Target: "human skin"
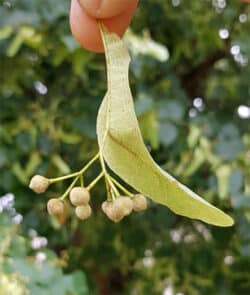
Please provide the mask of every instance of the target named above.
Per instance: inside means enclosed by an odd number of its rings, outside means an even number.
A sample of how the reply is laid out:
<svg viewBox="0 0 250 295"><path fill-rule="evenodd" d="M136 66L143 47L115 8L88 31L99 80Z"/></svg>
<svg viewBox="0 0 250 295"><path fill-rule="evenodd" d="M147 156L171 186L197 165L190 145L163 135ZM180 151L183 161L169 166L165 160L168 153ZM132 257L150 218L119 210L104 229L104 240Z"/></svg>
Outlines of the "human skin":
<svg viewBox="0 0 250 295"><path fill-rule="evenodd" d="M99 29L98 25L98 21L101 21L108 29L108 30L116 33L121 37L125 32L130 23L133 16L139 0L71 0L70 19L70 25L72 33L76 40L80 43L82 47L94 52L103 52L103 46Z"/></svg>

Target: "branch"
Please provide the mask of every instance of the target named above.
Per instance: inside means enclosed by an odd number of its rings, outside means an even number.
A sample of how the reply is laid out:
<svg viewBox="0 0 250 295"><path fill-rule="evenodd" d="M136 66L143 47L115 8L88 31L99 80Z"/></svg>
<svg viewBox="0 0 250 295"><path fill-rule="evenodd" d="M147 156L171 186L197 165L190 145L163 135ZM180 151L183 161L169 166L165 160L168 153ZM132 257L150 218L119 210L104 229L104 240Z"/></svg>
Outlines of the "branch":
<svg viewBox="0 0 250 295"><path fill-rule="evenodd" d="M181 77L182 86L188 95L192 98L193 98L200 95L200 87L201 81L206 79L213 67L216 62L226 57L228 53L224 50L218 50L214 52L189 72L185 74Z"/></svg>
<svg viewBox="0 0 250 295"><path fill-rule="evenodd" d="M225 40L225 45L224 49L219 49L215 51L210 55L203 61L190 71L187 73L181 76L181 80L182 86L186 92L188 96L192 99L198 96L203 96L201 88L202 81L206 79L210 72L213 68L216 62L226 57L230 56L229 51L230 46L231 42L231 38ZM232 19L230 27L229 26L230 36L235 30L235 28L238 21L238 16L242 13L246 12L247 5L242 3L239 8L238 13L236 13L234 18Z"/></svg>

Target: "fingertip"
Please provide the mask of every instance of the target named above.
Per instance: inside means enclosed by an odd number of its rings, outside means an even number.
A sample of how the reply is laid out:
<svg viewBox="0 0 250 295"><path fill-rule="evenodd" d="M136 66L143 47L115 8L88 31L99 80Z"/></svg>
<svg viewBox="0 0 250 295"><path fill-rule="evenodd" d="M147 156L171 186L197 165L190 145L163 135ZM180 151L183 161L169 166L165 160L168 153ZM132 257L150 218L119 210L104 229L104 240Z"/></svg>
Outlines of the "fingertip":
<svg viewBox="0 0 250 295"><path fill-rule="evenodd" d="M94 52L103 52L104 50L100 33L97 20L96 18L90 16L81 6L77 0L71 0L70 21L70 25L72 33L75 38L80 43L82 47ZM118 16L106 19L101 19L102 23L106 26L108 30L122 36L125 32L130 22L136 8L138 0L132 2L123 13ZM98 1L94 0L92 1Z"/></svg>
<svg viewBox="0 0 250 295"><path fill-rule="evenodd" d="M103 52L103 46L98 26L97 21L86 13L85 11L80 5L77 0L72 0L71 2L70 17L70 26L72 33L75 38L81 45L83 47L91 51L96 52Z"/></svg>

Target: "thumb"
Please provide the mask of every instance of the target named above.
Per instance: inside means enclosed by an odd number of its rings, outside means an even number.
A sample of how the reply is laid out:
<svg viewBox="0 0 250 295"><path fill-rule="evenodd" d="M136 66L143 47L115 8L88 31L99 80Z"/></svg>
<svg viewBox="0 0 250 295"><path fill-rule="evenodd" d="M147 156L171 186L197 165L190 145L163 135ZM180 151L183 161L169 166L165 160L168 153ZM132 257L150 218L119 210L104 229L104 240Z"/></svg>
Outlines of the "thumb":
<svg viewBox="0 0 250 295"><path fill-rule="evenodd" d="M93 16L95 18L110 18L118 15L125 11L127 8L131 6L131 4L138 2L138 0L86 0L78 0L81 5L89 15Z"/></svg>

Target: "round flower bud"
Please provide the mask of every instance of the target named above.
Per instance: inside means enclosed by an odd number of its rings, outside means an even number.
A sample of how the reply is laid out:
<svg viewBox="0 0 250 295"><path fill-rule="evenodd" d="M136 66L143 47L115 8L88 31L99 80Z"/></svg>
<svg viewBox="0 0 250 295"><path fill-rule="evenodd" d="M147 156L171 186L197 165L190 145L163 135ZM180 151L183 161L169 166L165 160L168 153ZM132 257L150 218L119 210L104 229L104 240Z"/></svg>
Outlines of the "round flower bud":
<svg viewBox="0 0 250 295"><path fill-rule="evenodd" d="M133 207L134 211L142 211L146 209L147 207L147 200L145 196L140 194L135 195L132 199L133 203Z"/></svg>
<svg viewBox="0 0 250 295"><path fill-rule="evenodd" d="M124 216L124 212L121 206L115 206L114 202L106 201L102 204L102 209L104 212L108 217L110 219L115 222L119 222Z"/></svg>
<svg viewBox="0 0 250 295"><path fill-rule="evenodd" d="M47 189L50 183L48 178L44 177L40 175L37 175L33 176L30 182L29 187L30 189L39 194L45 192Z"/></svg>
<svg viewBox="0 0 250 295"><path fill-rule="evenodd" d="M101 207L104 213L106 214L106 212L108 208L110 205L111 204L113 203L109 201L106 201L102 203Z"/></svg>
<svg viewBox="0 0 250 295"><path fill-rule="evenodd" d="M49 214L52 215L59 215L63 213L64 211L64 206L63 201L62 201L58 199L52 198L54 199L50 199L47 204L47 209Z"/></svg>
<svg viewBox="0 0 250 295"><path fill-rule="evenodd" d="M90 195L89 191L85 188L81 187L75 187L71 190L70 195L70 200L72 204L72 205L77 206L87 205L90 199Z"/></svg>
<svg viewBox="0 0 250 295"><path fill-rule="evenodd" d="M88 205L77 206L75 210L75 213L78 218L82 220L84 220L90 217L92 213L92 211L91 207L87 204Z"/></svg>
<svg viewBox="0 0 250 295"><path fill-rule="evenodd" d="M126 216L130 214L133 209L134 203L133 205L133 201L129 198L131 197L125 196L121 196L117 198L114 202L114 206L118 206L123 212L124 216Z"/></svg>

